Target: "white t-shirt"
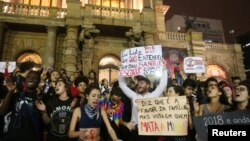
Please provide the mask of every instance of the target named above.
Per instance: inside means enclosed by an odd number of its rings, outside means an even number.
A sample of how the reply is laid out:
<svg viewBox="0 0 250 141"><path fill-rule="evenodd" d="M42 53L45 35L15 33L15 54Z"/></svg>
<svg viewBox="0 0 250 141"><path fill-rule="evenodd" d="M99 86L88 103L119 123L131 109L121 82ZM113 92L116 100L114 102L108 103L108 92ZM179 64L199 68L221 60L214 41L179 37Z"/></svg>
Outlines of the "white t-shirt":
<svg viewBox="0 0 250 141"><path fill-rule="evenodd" d="M136 100L139 99L143 99L154 98L158 97L162 94L165 89L167 85L168 79L168 74L167 70L164 70L163 72L163 76L162 76L159 84L157 88L152 92L151 93L149 92L143 95L137 93L130 89L127 85L123 77L121 76L119 76L119 86L125 94L125 95L131 99L132 107L132 113L131 120L129 121L136 123L134 124L138 124L138 114Z"/></svg>

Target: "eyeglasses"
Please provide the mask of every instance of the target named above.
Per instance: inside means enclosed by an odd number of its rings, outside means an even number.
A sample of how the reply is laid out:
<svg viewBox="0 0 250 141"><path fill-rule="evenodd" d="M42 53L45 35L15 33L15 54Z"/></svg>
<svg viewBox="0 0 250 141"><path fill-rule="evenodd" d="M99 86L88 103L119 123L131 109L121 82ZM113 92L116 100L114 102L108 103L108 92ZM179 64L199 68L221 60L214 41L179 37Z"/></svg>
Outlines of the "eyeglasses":
<svg viewBox="0 0 250 141"><path fill-rule="evenodd" d="M238 87L237 86L236 91L242 92L246 90L246 88L244 87Z"/></svg>

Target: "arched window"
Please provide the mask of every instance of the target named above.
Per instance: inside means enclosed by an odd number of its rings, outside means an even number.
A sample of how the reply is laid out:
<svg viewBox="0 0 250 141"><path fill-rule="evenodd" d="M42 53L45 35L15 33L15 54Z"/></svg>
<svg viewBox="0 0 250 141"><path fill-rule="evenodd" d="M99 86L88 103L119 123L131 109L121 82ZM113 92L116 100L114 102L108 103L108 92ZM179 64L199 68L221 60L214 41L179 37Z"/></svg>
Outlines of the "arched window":
<svg viewBox="0 0 250 141"><path fill-rule="evenodd" d="M34 68L32 69L37 70L39 70L41 67L42 63L42 59L36 52L32 51L26 51L20 55L17 59L16 61L17 63L18 64L22 62L29 61L35 62L36 64Z"/></svg>
<svg viewBox="0 0 250 141"><path fill-rule="evenodd" d="M37 65L41 65L42 64L42 60L40 56L36 53L33 51L27 51L23 53L17 58L17 63L19 63L27 61L32 61L36 63Z"/></svg>
<svg viewBox="0 0 250 141"><path fill-rule="evenodd" d="M100 81L105 78L109 81L109 85L110 84L117 80L118 78L120 62L120 60L116 57L112 55L108 55L104 57L100 60L99 65L99 79Z"/></svg>
<svg viewBox="0 0 250 141"><path fill-rule="evenodd" d="M224 79L227 79L228 78L226 72L225 71L221 66L217 65L211 65L207 66L207 76L209 77L213 76L216 77L220 77Z"/></svg>

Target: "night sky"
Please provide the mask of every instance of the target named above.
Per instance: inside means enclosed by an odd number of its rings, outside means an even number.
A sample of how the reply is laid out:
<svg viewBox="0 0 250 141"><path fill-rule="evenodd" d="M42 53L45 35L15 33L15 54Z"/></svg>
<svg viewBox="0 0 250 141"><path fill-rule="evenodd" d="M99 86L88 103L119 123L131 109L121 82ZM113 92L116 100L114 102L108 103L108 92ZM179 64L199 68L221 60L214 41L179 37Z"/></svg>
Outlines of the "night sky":
<svg viewBox="0 0 250 141"><path fill-rule="evenodd" d="M234 29L235 33L234 36L237 37L241 35L250 31L250 0L163 0L165 5L169 5L170 7L169 11L166 14L166 19L170 19L174 14L182 15L186 15L195 17L208 18L217 19L221 19L224 28L224 32L227 44L232 42L232 36L230 36L229 31L230 29Z"/></svg>

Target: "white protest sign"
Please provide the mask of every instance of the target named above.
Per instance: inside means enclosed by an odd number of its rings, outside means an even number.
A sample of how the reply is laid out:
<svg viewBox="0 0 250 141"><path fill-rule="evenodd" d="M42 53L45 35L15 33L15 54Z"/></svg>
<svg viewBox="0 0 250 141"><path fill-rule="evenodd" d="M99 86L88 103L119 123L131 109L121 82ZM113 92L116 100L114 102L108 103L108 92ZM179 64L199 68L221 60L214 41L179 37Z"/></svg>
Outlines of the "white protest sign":
<svg viewBox="0 0 250 141"><path fill-rule="evenodd" d="M203 59L200 57L185 57L184 60L184 72L187 73L204 73L205 71L205 67Z"/></svg>
<svg viewBox="0 0 250 141"><path fill-rule="evenodd" d="M146 99L141 100L137 100L138 112L138 126L139 134L142 135L187 135L188 129L188 110L184 108L186 103L187 103L186 98L186 96L177 96L175 97L165 97Z"/></svg>
<svg viewBox="0 0 250 141"><path fill-rule="evenodd" d="M121 62L120 75L125 76L136 76L141 75L145 76L154 74L157 72L161 72L163 68L162 55L162 49L161 45L154 45L150 46L146 46L131 48L124 50L121 53Z"/></svg>
<svg viewBox="0 0 250 141"><path fill-rule="evenodd" d="M16 67L16 62L12 61L14 62L0 62L0 71L1 73L5 73L6 63L8 63L8 71L9 73L13 72Z"/></svg>

